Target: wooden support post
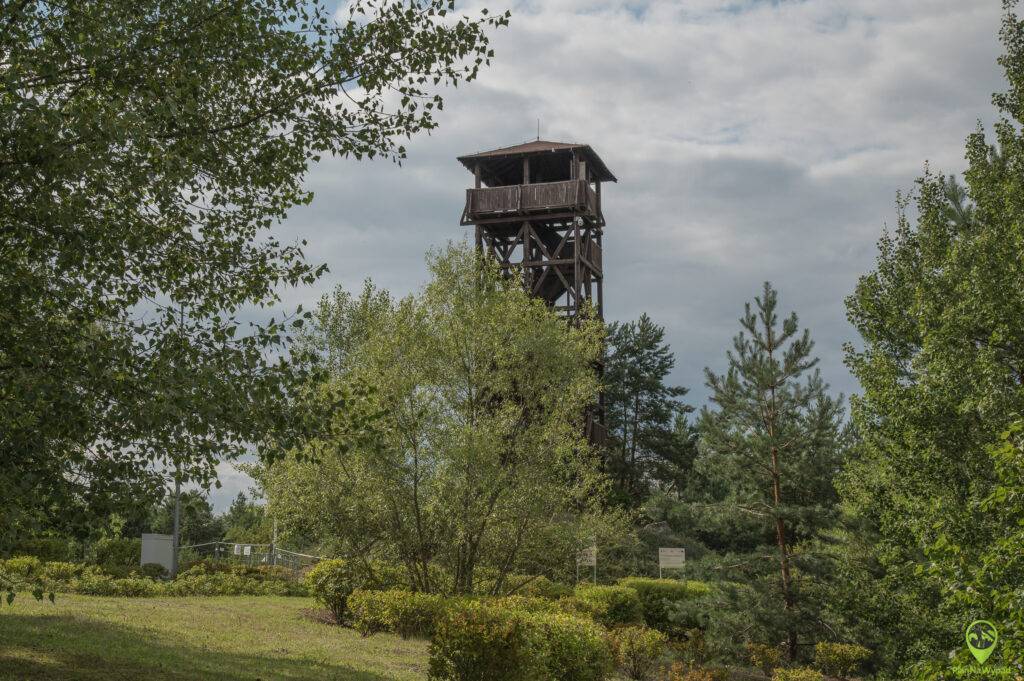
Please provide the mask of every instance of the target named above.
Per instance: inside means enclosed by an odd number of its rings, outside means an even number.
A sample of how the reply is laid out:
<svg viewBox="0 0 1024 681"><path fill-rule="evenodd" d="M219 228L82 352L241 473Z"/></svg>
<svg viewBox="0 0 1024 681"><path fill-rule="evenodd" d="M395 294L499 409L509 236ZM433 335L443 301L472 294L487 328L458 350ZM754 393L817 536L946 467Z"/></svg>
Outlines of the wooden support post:
<svg viewBox="0 0 1024 681"><path fill-rule="evenodd" d="M480 189L482 185L481 171L481 167L480 163L476 163L474 167L475 187L476 189Z"/></svg>
<svg viewBox="0 0 1024 681"><path fill-rule="evenodd" d="M523 157L523 180L522 184L526 185L530 184L530 168L529 157Z"/></svg>

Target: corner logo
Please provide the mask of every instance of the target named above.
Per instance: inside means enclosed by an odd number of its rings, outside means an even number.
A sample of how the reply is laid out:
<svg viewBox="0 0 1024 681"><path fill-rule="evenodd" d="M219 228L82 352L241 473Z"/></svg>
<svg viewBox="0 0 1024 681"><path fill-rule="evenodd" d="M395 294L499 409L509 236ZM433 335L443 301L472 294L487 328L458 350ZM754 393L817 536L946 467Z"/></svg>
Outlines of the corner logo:
<svg viewBox="0 0 1024 681"><path fill-rule="evenodd" d="M992 623L982 620L973 621L968 627L965 636L968 648L979 663L984 664L989 657L994 652L998 637L997 630Z"/></svg>

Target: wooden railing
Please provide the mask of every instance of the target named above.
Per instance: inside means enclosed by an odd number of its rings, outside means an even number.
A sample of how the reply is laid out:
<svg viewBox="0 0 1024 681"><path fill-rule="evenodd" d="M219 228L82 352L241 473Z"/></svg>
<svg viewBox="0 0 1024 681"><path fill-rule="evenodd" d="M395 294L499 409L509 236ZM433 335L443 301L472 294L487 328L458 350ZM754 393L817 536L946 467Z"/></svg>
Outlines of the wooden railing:
<svg viewBox="0 0 1024 681"><path fill-rule="evenodd" d="M580 180L563 181L467 190L466 216L480 218L548 212L564 210L568 211L579 210L596 214L597 206L596 194L586 181Z"/></svg>

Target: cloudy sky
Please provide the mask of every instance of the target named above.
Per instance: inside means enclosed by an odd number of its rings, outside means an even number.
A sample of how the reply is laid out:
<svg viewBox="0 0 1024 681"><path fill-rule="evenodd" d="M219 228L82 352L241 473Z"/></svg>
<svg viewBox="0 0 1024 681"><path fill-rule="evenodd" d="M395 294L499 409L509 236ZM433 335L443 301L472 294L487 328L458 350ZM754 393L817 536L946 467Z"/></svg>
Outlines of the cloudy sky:
<svg viewBox="0 0 1024 681"><path fill-rule="evenodd" d="M425 283L424 251L467 234L457 225L470 177L455 156L535 139L539 117L542 139L590 143L620 180L604 193L606 316L612 320L631 320L645 312L665 328L677 359L673 381L691 389L690 402L704 403L703 367L720 368L743 307L768 279L779 289L783 310L796 310L816 340L823 373L836 392L855 393L857 386L842 364L842 343L856 340L842 302L874 261L875 242L886 224L893 224L895 192L912 189L927 160L936 171L962 172L964 139L978 123L992 122L991 93L1004 87L997 63L1000 0L684 0L672 1L496 0L462 6L469 14L482 7L513 11L511 25L494 36L495 62L474 84L448 93L438 131L412 141L405 164L327 160L314 168L308 179L317 196L311 206L295 211L280 231L284 239L308 238L310 260L327 263L331 271L315 287L285 292L286 302L310 304L335 285L357 288L367 276L399 295ZM221 509L248 481L225 463L215 503Z"/></svg>

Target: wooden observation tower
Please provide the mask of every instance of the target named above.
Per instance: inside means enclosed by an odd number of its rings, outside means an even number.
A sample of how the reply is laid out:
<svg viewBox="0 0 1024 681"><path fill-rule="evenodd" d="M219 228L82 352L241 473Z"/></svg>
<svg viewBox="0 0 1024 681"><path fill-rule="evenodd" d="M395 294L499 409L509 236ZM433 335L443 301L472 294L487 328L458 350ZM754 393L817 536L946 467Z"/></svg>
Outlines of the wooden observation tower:
<svg viewBox="0 0 1024 681"><path fill-rule="evenodd" d="M525 287L571 321L588 305L603 319L602 235L605 223L601 207L601 184L617 179L589 145L537 140L514 146L459 157L459 161L475 175L474 187L467 190L461 225L474 225L477 248L493 257L506 273L521 272ZM606 440L602 405L598 405L587 421L587 434L593 442L602 443Z"/></svg>

